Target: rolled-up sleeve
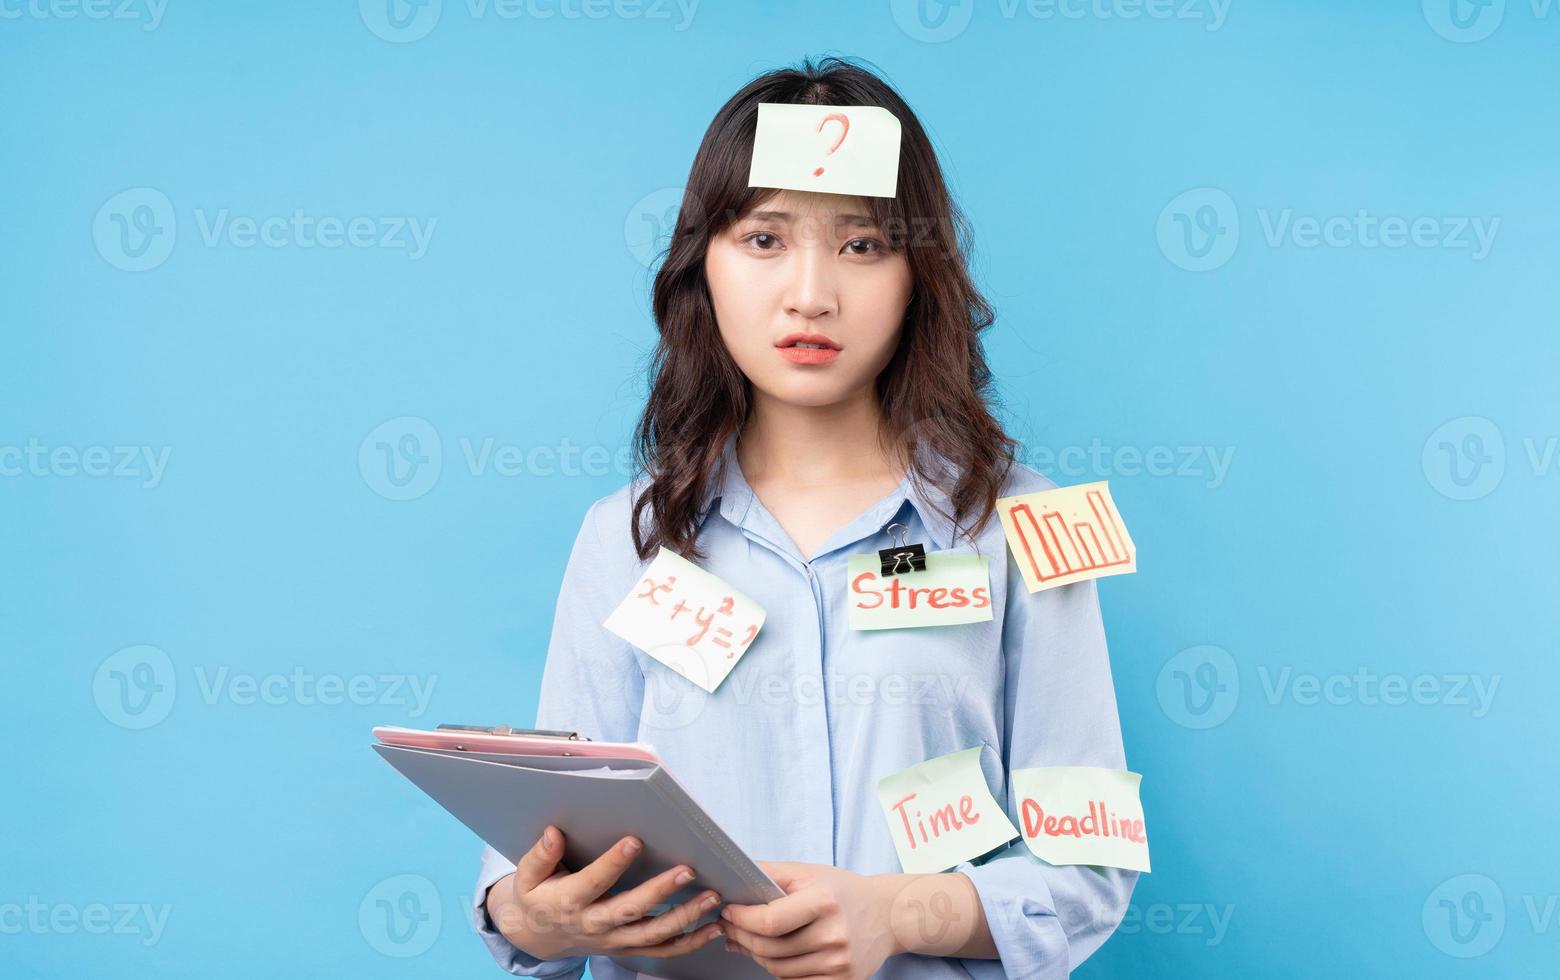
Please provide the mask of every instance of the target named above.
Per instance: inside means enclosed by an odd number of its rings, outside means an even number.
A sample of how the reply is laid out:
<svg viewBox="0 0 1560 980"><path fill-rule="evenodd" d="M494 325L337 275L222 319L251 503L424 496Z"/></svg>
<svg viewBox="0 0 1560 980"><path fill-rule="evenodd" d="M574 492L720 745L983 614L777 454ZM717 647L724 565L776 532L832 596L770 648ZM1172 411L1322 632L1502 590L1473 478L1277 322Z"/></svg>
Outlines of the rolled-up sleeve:
<svg viewBox="0 0 1560 980"><path fill-rule="evenodd" d="M607 501L592 505L576 538L561 584L539 697L535 728L575 731L597 741L634 741L638 731L638 709L642 702L644 677L630 647L601 625L630 588L637 565L633 553L607 554L601 527ZM473 923L498 964L511 974L544 978L578 978L585 972L586 956L543 961L514 946L499 932L486 912L486 895L494 883L513 872L515 865L489 846L484 850L473 901Z"/></svg>
<svg viewBox="0 0 1560 980"><path fill-rule="evenodd" d="M1031 594L1016 573L1009 580L1003 630L1005 682L1003 760L1006 808L1015 826L1022 826L1010 775L1014 769L1066 765L1124 769L1125 761L1119 718L1095 582L1083 581ZM1053 866L1034 857L1021 838L978 864L965 862L953 869L972 879L1001 961L966 959L959 960L975 978L1065 978L1109 937L1123 917L1137 879L1136 871L1090 866Z"/></svg>

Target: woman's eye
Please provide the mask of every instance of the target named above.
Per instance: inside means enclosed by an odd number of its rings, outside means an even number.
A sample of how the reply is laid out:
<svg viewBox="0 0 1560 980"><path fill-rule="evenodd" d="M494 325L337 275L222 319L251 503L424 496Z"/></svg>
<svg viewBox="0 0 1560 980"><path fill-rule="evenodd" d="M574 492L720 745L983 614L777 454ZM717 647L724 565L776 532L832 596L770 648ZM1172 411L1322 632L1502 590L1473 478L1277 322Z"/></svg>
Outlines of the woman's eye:
<svg viewBox="0 0 1560 980"><path fill-rule="evenodd" d="M747 236L744 241L761 250L774 250L774 246L778 246L779 242L777 237L767 232L759 232Z"/></svg>
<svg viewBox="0 0 1560 980"><path fill-rule="evenodd" d="M873 239L857 238L846 244L846 250L855 255L872 255L881 250L881 243Z"/></svg>

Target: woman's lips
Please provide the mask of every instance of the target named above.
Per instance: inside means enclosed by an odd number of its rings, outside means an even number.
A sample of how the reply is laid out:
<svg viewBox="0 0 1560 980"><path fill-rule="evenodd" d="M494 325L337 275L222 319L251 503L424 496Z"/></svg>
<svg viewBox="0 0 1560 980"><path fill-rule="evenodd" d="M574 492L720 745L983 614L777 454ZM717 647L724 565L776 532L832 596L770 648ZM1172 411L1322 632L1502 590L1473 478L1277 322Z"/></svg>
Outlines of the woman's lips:
<svg viewBox="0 0 1560 980"><path fill-rule="evenodd" d="M839 349L796 346L777 348L781 355L792 362L798 364L814 365L830 363L840 355Z"/></svg>
<svg viewBox="0 0 1560 980"><path fill-rule="evenodd" d="M840 346L826 335L797 333L785 336L775 346L782 356L796 364L816 365L829 363L838 357L841 351Z"/></svg>

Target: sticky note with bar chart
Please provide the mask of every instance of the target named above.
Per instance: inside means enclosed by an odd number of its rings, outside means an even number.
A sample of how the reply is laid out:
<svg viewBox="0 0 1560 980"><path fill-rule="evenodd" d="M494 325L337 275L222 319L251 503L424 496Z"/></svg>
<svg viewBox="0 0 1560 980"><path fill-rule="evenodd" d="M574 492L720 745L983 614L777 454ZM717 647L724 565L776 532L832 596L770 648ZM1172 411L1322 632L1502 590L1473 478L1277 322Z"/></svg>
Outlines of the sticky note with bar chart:
<svg viewBox="0 0 1560 980"><path fill-rule="evenodd" d="M997 510L1010 548L1031 593L1084 579L1136 572L1135 548L1104 481L998 499Z"/></svg>

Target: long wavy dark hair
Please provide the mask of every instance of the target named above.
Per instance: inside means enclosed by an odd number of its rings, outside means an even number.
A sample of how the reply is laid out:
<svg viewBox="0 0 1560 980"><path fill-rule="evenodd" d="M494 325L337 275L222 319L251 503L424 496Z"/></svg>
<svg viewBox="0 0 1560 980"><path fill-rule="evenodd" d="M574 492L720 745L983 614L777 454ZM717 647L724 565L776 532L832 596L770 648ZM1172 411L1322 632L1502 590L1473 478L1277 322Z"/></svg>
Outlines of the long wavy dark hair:
<svg viewBox="0 0 1560 980"><path fill-rule="evenodd" d="M899 347L876 382L884 423L883 436L908 464L911 479L936 486L948 496L953 522L971 536L992 516L998 492L1013 462L1015 444L994 417L988 403L992 378L978 335L993 323L992 309L971 281L967 268L968 224L948 193L932 144L911 109L887 82L856 63L832 57L757 76L725 104L708 127L694 161L672 237L654 282L653 310L660 337L651 363L652 387L635 435L635 463L648 479L634 503L631 533L640 558L649 558L660 546L697 558L701 508L728 438L742 431L751 410L750 385L721 342L704 268L708 243L774 191L747 186L759 103L883 106L900 120L902 133L896 197L865 199L889 247L908 256L914 284Z"/></svg>

